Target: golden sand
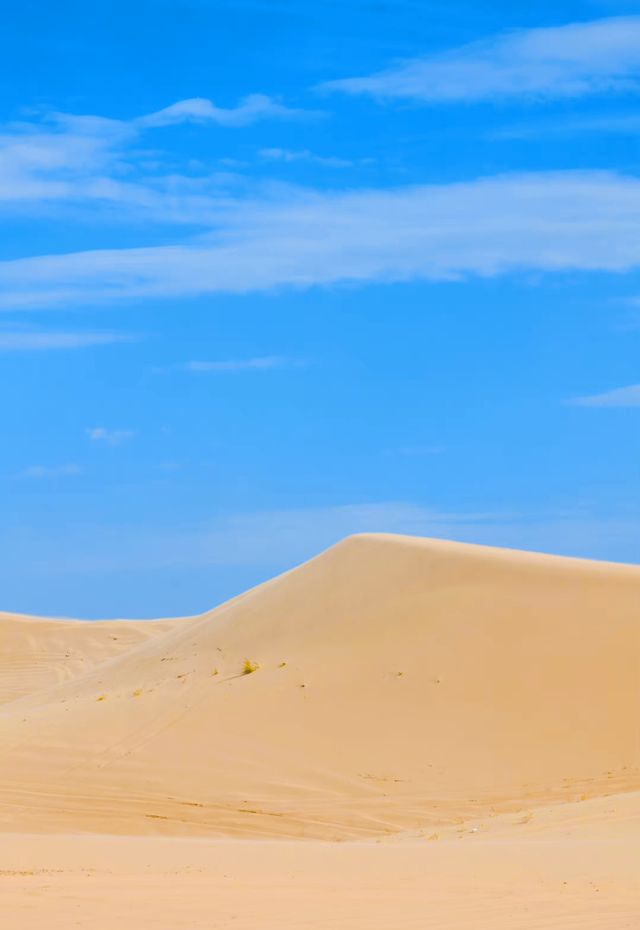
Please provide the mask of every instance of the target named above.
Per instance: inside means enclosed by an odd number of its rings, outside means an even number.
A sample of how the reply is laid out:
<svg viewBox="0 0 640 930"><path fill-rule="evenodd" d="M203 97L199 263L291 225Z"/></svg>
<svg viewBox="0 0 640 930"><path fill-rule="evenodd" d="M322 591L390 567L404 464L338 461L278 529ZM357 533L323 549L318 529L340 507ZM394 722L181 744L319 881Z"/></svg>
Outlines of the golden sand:
<svg viewBox="0 0 640 930"><path fill-rule="evenodd" d="M0 906L8 915L2 927L222 928L350 927L375 928L640 928L640 568L403 537L368 535L350 538L307 563L199 617L157 622L73 622L0 615L0 831Z"/></svg>

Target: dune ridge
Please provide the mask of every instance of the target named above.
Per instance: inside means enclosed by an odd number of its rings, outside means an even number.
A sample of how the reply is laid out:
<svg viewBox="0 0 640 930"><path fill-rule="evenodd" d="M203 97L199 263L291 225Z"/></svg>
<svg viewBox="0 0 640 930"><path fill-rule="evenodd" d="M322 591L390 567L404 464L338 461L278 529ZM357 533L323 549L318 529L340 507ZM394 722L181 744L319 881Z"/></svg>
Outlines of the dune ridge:
<svg viewBox="0 0 640 930"><path fill-rule="evenodd" d="M34 626L26 656L45 655L50 641L87 659L72 666L55 661L20 690L6 684L6 662L0 673L0 829L13 830L279 838L360 839L398 835L420 836L550 804L573 803L640 790L640 568L436 541L373 534L349 538L309 562L199 617L117 627L128 639L114 642L109 625ZM3 617L0 629L15 643L32 622Z"/></svg>

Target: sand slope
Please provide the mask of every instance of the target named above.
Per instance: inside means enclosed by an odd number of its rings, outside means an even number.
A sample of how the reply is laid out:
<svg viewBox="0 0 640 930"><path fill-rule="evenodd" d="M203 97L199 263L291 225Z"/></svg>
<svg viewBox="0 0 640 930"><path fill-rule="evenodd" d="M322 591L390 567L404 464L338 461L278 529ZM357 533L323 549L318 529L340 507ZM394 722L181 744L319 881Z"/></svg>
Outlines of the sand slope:
<svg viewBox="0 0 640 930"><path fill-rule="evenodd" d="M0 612L0 704L28 694L33 694L46 688L81 675L100 662L125 651L154 635L168 630L175 621L105 621L83 622L60 619L39 618Z"/></svg>
<svg viewBox="0 0 640 930"><path fill-rule="evenodd" d="M345 839L401 835L423 837L483 818L640 789L640 569L411 538L370 535L350 538L312 561L203 616L181 621L71 679L0 707L0 826L10 829ZM245 658L260 668L243 675Z"/></svg>

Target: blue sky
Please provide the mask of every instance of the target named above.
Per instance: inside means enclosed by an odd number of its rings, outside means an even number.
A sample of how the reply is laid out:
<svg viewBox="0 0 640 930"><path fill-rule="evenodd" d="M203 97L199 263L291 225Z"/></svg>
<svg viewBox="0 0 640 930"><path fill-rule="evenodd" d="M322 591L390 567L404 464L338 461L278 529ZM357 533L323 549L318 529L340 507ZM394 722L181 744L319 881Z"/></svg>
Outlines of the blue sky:
<svg viewBox="0 0 640 930"><path fill-rule="evenodd" d="M26 1L6 11L0 41L0 437L0 608L89 617L163 615L201 611L319 551L349 532L389 530L599 558L640 562L640 15L624 2L344 2L177 0L43 3Z"/></svg>

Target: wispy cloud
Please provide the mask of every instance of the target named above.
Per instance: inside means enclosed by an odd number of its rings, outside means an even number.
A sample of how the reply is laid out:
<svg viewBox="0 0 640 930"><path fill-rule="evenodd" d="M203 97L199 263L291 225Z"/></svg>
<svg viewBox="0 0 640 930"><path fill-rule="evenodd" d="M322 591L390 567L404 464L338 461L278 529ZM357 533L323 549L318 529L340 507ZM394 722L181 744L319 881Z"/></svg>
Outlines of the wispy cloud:
<svg viewBox="0 0 640 930"><path fill-rule="evenodd" d="M0 135L0 201L49 200L72 198L74 182L81 184L83 196L89 194L91 187L104 182L103 172L115 162L119 149L136 134L126 123L94 117L75 118L53 113L36 122L11 124L5 127Z"/></svg>
<svg viewBox="0 0 640 930"><path fill-rule="evenodd" d="M179 222L189 221L190 210L203 209L206 197L232 181L228 173L214 174L205 171L200 177L163 170L162 157L156 153L155 161L137 150L140 138L147 130L193 122L237 129L265 119L290 120L307 119L320 113L290 108L267 96L256 94L242 99L237 107L225 109L204 98L179 101L162 110L128 120L110 119L98 116L46 112L38 119L7 124L0 131L0 203L7 207L16 203L81 203L88 202L127 206L140 212L156 213Z"/></svg>
<svg viewBox="0 0 640 930"><path fill-rule="evenodd" d="M307 149L299 150L295 150L279 148L262 148L258 153L261 159L272 162L279 162L288 164L299 162L307 162L318 165L334 168L346 168L351 167L357 163L352 160L331 156L324 156L318 155Z"/></svg>
<svg viewBox="0 0 640 930"><path fill-rule="evenodd" d="M256 371L265 371L287 367L297 367L301 365L300 361L280 356L266 356L253 358L204 361L190 361L176 365L175 369L191 372L200 373L204 372L225 373Z"/></svg>
<svg viewBox="0 0 640 930"><path fill-rule="evenodd" d="M79 331L58 331L38 330L28 329L4 330L0 329L0 352L27 352L86 348L130 341L132 337L121 334L109 332Z"/></svg>
<svg viewBox="0 0 640 930"><path fill-rule="evenodd" d="M597 394L584 396L573 398L568 401L569 405L596 408L633 408L640 407L640 384L634 384Z"/></svg>
<svg viewBox="0 0 640 930"><path fill-rule="evenodd" d="M104 427L93 427L86 430L87 435L91 441L114 447L134 438L136 434L135 430L125 429L108 429Z"/></svg>
<svg viewBox="0 0 640 930"><path fill-rule="evenodd" d="M321 86L325 89L355 94L367 94L382 99L402 98L428 102L478 101L514 97L545 98L582 96L607 92L637 91L640 86L640 15L574 23L558 27L523 30L498 35L435 55L403 61L373 75L331 81Z"/></svg>
<svg viewBox="0 0 640 930"><path fill-rule="evenodd" d="M443 446L425 445L409 445L407 446L402 446L388 450L388 454L405 457L423 457L436 456L442 454L445 450Z"/></svg>
<svg viewBox="0 0 640 930"><path fill-rule="evenodd" d="M0 262L0 308L11 309L148 297L159 298L220 293L249 293L285 285L301 288L345 282L424 280L452 280L470 275L493 276L521 270L623 272L640 266L640 179L608 172L561 171L496 176L465 183L340 192L288 191L277 200L227 203L211 233L169 246L77 252Z"/></svg>
<svg viewBox="0 0 640 930"><path fill-rule="evenodd" d="M524 139L556 136L561 137L568 137L593 134L628 135L637 136L640 132L640 114L606 114L583 117L564 117L541 121L535 120L505 126L490 133L489 137L493 139Z"/></svg>
<svg viewBox="0 0 640 930"><path fill-rule="evenodd" d="M55 466L31 465L24 472L24 477L35 478L75 477L83 473L80 466L72 463Z"/></svg>
<svg viewBox="0 0 640 930"><path fill-rule="evenodd" d="M243 98L235 108L222 108L215 105L211 100L204 98L192 98L177 102L161 110L134 120L134 124L143 128L158 127L188 122L203 123L211 123L233 128L246 126L265 119L303 119L314 118L323 114L317 111L290 108L263 94L253 94Z"/></svg>

